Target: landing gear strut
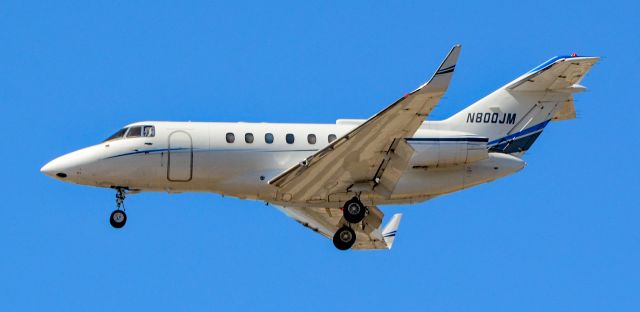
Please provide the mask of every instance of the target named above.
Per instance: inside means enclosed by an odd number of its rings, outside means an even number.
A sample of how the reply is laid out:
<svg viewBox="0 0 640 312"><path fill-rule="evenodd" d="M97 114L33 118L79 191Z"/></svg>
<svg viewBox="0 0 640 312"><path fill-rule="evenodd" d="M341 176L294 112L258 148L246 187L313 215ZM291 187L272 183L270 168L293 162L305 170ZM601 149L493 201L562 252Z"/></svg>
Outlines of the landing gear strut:
<svg viewBox="0 0 640 312"><path fill-rule="evenodd" d="M343 217L349 223L337 230L333 237L333 242L336 248L340 250L346 250L352 247L356 240L356 236L355 231L351 228L351 224L360 223L366 217L368 210L360 200L358 197L354 197L346 202L343 208Z"/></svg>
<svg viewBox="0 0 640 312"><path fill-rule="evenodd" d="M126 197L126 189L121 187L116 187L116 209L111 213L109 221L112 227L117 228L122 228L126 224L127 218L126 214L124 210L124 201Z"/></svg>

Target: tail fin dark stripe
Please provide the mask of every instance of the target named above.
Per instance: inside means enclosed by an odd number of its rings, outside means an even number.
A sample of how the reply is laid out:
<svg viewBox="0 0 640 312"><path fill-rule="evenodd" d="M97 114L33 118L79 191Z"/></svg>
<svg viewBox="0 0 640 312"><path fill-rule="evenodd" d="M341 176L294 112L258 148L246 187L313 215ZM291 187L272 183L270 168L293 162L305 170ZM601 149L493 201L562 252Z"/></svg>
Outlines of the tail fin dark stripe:
<svg viewBox="0 0 640 312"><path fill-rule="evenodd" d="M488 145L501 144L506 141L512 140L529 134L545 128L546 126L550 121L551 120L546 120L546 121L520 131L512 134L492 141L488 143Z"/></svg>
<svg viewBox="0 0 640 312"><path fill-rule="evenodd" d="M510 141L496 145L490 148L490 151L496 152L507 153L507 154L523 152L528 150L533 144L538 137L542 132L542 131L536 133Z"/></svg>

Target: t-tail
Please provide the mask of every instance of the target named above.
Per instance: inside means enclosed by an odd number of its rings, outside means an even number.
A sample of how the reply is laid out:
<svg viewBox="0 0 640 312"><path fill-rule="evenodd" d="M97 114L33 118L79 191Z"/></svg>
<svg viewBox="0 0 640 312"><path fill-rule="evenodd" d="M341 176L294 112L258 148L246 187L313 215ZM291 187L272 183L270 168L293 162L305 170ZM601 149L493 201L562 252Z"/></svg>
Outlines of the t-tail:
<svg viewBox="0 0 640 312"><path fill-rule="evenodd" d="M596 57L581 57L574 54L570 56L557 56L545 62L451 117L441 122L446 129L466 132L484 136L489 139L488 147L493 151L519 155L528 150L550 121L555 121L573 119L576 115L573 98L573 94L587 90L580 83L588 71L600 59Z"/></svg>

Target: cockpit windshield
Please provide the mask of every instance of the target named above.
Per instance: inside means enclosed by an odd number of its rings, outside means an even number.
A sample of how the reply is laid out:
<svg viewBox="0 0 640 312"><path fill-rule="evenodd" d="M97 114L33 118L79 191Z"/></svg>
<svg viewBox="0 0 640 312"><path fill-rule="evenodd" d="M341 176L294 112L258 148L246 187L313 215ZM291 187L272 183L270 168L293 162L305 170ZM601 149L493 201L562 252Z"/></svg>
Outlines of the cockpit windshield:
<svg viewBox="0 0 640 312"><path fill-rule="evenodd" d="M155 137L155 130L154 126L148 125L144 125L142 126L134 126L118 130L117 132L109 137L102 142L105 142L120 139L126 137L127 138L150 137Z"/></svg>
<svg viewBox="0 0 640 312"><path fill-rule="evenodd" d="M142 131L141 126L136 126L129 128L129 132L128 130L126 137L128 138L133 137L141 137Z"/></svg>
<svg viewBox="0 0 640 312"><path fill-rule="evenodd" d="M122 128L102 142L105 142L122 138L127 130L127 128Z"/></svg>

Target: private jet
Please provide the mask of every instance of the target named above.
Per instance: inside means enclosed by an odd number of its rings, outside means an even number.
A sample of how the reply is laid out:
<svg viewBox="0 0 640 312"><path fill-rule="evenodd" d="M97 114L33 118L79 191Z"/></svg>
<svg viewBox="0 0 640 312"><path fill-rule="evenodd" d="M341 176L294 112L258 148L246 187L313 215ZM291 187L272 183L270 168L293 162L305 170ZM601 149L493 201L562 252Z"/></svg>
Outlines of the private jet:
<svg viewBox="0 0 640 312"><path fill-rule="evenodd" d="M56 158L42 167L41 173L61 181L116 190L116 208L108 218L114 228L122 228L128 220L123 206L127 195L146 192L205 192L264 202L275 207L304 226L332 240L336 249L391 249L402 215L394 214L384 226L381 206L420 203L438 196L462 190L510 175L524 168L523 156L550 122L575 119L573 95L587 89L580 84L585 75L600 58L573 55L556 56L536 67L445 120L426 120L449 86L461 48L457 44L450 51L440 66L429 80L368 119L339 119L333 124L194 122L144 121L127 125L100 143Z"/></svg>

